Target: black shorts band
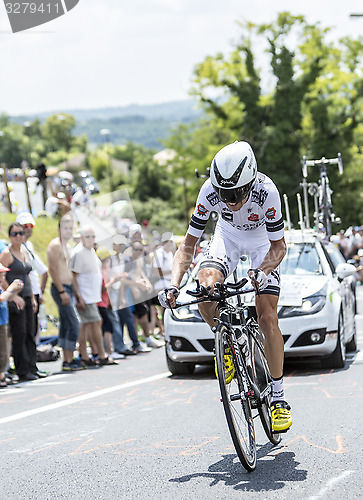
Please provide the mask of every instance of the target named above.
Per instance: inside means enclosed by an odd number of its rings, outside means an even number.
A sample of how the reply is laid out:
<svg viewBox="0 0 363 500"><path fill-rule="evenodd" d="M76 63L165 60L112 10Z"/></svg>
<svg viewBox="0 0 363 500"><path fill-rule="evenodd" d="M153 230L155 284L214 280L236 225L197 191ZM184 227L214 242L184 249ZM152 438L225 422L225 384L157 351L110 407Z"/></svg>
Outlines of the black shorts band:
<svg viewBox="0 0 363 500"><path fill-rule="evenodd" d="M203 260L200 265L199 270L206 268L214 268L220 271L223 275L225 279L227 278L228 274L226 267L221 263L217 261L211 260Z"/></svg>

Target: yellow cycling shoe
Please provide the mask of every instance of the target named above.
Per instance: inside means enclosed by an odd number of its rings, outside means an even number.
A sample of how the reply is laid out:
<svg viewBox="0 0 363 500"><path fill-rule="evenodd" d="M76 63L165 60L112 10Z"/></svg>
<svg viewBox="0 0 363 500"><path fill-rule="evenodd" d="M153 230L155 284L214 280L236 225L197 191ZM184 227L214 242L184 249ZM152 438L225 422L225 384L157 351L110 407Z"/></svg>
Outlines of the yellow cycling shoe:
<svg viewBox="0 0 363 500"><path fill-rule="evenodd" d="M229 348L228 348L226 349L225 350L224 360L225 376L225 380L226 384L229 384L232 380L235 374L235 370L233 362L233 358L231 354L229 354ZM217 367L216 358L214 358L215 364L215 373L218 380L218 374Z"/></svg>
<svg viewBox="0 0 363 500"><path fill-rule="evenodd" d="M289 429L292 424L291 408L286 401L274 401L271 403L272 425L272 430L275 432L285 432Z"/></svg>

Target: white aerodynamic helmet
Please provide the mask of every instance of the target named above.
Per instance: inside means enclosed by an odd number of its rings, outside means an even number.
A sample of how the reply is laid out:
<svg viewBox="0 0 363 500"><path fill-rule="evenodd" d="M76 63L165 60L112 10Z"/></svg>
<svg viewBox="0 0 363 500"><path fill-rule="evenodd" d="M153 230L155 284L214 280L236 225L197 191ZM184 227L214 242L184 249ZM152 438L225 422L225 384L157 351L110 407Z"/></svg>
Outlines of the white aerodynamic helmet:
<svg viewBox="0 0 363 500"><path fill-rule="evenodd" d="M211 182L219 198L226 203L238 203L247 197L251 190L257 175L257 164L255 156L251 147L247 142L241 141L237 141L222 148L215 156L212 162L210 172Z"/></svg>

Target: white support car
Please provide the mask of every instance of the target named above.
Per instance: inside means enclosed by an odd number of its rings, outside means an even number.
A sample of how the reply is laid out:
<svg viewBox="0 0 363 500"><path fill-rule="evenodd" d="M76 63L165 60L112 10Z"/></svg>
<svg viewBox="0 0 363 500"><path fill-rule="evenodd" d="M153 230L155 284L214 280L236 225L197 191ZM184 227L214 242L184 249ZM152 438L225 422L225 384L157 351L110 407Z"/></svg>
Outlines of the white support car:
<svg viewBox="0 0 363 500"><path fill-rule="evenodd" d="M287 253L281 265L281 292L278 308L279 323L285 343L285 357L319 357L324 368L344 368L346 350L356 351L356 335L355 316L356 312L355 289L355 267L347 264L337 248L333 244L321 240L318 235L310 231L286 231ZM214 354L214 337L209 327L203 321L196 306L185 306L174 311L173 315L167 310L165 317L166 357L169 370L174 374L191 374L197 364L208 364L213 362ZM192 298L185 293L189 289L196 289L197 267L182 288L177 302L188 302ZM238 279L245 275L249 266L248 259L238 266ZM244 301L250 305L252 315L254 311L254 293L242 295Z"/></svg>

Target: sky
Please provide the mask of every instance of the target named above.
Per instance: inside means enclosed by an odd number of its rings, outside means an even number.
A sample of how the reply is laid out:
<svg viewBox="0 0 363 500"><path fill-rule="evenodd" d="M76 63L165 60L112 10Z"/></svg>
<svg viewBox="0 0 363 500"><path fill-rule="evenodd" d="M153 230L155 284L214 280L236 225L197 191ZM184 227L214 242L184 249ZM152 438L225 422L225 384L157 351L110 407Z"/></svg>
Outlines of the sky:
<svg viewBox="0 0 363 500"><path fill-rule="evenodd" d="M51 111L123 106L131 104L156 104L171 101L188 99L194 67L208 56L219 52L228 53L239 36L240 30L236 22L246 20L256 23L271 22L277 18L277 12L288 11L294 15L305 15L308 22L334 27L331 35L337 38L348 35L355 38L363 33L363 18L349 18L350 13L363 13L362 0L329 1L313 0L295 1L279 0L178 0L79 0L79 4L66 14L42 26L14 34L11 31L4 4L0 1L0 111L13 115Z"/></svg>

